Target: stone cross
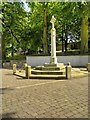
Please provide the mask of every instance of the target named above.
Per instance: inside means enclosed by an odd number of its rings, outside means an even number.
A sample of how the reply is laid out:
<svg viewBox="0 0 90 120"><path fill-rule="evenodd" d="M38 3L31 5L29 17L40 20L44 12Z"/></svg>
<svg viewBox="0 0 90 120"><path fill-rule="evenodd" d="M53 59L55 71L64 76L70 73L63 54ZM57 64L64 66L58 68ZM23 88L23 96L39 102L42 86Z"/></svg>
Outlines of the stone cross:
<svg viewBox="0 0 90 120"><path fill-rule="evenodd" d="M53 64L57 64L56 50L56 31L54 27L54 24L56 20L53 15L52 18L50 22L52 23L51 36L51 61L49 61Z"/></svg>
<svg viewBox="0 0 90 120"><path fill-rule="evenodd" d="M54 24L56 20L53 15L52 18L50 22L52 23L52 28L54 28Z"/></svg>

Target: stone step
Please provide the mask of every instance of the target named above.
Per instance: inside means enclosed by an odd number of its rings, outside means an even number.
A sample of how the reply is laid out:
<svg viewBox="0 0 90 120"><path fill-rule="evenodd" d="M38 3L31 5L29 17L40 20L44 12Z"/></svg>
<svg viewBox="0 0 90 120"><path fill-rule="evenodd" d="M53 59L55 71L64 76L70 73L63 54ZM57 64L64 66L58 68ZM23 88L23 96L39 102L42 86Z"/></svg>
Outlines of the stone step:
<svg viewBox="0 0 90 120"><path fill-rule="evenodd" d="M66 75L33 75L33 74L28 78L35 79L60 79L58 80L62 79L66 79Z"/></svg>
<svg viewBox="0 0 90 120"><path fill-rule="evenodd" d="M33 69L38 70L45 70L46 71L47 70L49 71L52 70L50 71L54 70L52 71L56 70L60 70L65 69L65 67L63 63L54 64L46 63L45 62L44 66L37 66Z"/></svg>
<svg viewBox="0 0 90 120"><path fill-rule="evenodd" d="M60 70L58 71L63 70L66 68L64 67L42 67L42 70L45 71L57 71Z"/></svg>
<svg viewBox="0 0 90 120"><path fill-rule="evenodd" d="M31 74L40 75L64 75L65 73L65 71L59 71L61 70L55 71L49 71L37 70L33 70L32 69Z"/></svg>
<svg viewBox="0 0 90 120"><path fill-rule="evenodd" d="M46 63L45 62L44 67L64 67L64 64L62 63L53 64L51 63Z"/></svg>
<svg viewBox="0 0 90 120"><path fill-rule="evenodd" d="M37 66L37 67L33 69L38 70L42 70L45 71L43 70L47 71L45 70L49 71L60 70L66 69L65 68L65 66L59 67L47 67L41 66Z"/></svg>
<svg viewBox="0 0 90 120"><path fill-rule="evenodd" d="M31 79L66 79L66 75L39 75L31 74L32 75L28 77ZM18 72L18 71L14 74L17 76L25 78L25 74L23 73L22 75L22 72Z"/></svg>
<svg viewBox="0 0 90 120"><path fill-rule="evenodd" d="M41 69L45 66L37 66L33 69L38 70L43 70Z"/></svg>
<svg viewBox="0 0 90 120"><path fill-rule="evenodd" d="M59 65L55 64L46 63L45 62L44 67L57 67Z"/></svg>

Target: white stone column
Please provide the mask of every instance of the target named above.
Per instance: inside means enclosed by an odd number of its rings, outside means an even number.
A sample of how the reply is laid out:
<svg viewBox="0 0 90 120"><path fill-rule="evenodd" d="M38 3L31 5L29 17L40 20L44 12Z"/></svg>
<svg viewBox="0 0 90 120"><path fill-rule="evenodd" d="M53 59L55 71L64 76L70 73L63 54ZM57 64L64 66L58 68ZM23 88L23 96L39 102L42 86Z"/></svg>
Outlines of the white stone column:
<svg viewBox="0 0 90 120"><path fill-rule="evenodd" d="M56 29L54 28L54 24L56 20L53 15L52 18L50 22L52 23L51 36L51 61L49 61L53 64L57 64L56 50Z"/></svg>

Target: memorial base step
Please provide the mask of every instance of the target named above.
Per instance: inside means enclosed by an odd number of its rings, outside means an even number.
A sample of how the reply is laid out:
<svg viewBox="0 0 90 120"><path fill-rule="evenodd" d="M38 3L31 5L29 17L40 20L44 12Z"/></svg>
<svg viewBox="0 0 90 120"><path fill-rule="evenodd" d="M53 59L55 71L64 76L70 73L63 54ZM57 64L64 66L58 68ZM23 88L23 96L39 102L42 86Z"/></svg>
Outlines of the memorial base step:
<svg viewBox="0 0 90 120"><path fill-rule="evenodd" d="M57 70L53 71L49 71L37 70L33 70L32 69L31 74L42 75L64 75L65 73L65 71L59 71L61 70L55 71Z"/></svg>

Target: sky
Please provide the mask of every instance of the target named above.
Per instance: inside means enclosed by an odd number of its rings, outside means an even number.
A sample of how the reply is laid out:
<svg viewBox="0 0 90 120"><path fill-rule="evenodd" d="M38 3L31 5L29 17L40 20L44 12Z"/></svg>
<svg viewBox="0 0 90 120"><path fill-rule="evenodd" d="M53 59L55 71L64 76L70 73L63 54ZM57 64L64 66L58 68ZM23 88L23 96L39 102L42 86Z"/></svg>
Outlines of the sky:
<svg viewBox="0 0 90 120"><path fill-rule="evenodd" d="M28 6L28 2L27 4L24 0L23 2L24 4L24 8L27 13L28 11L29 13L30 9Z"/></svg>
<svg viewBox="0 0 90 120"><path fill-rule="evenodd" d="M28 7L28 3L26 1L28 0L20 0L20 2L23 2L24 3L24 8L26 12L29 12L30 11L30 8ZM15 2L15 0L7 0L8 2ZM19 0L18 0L19 1Z"/></svg>

